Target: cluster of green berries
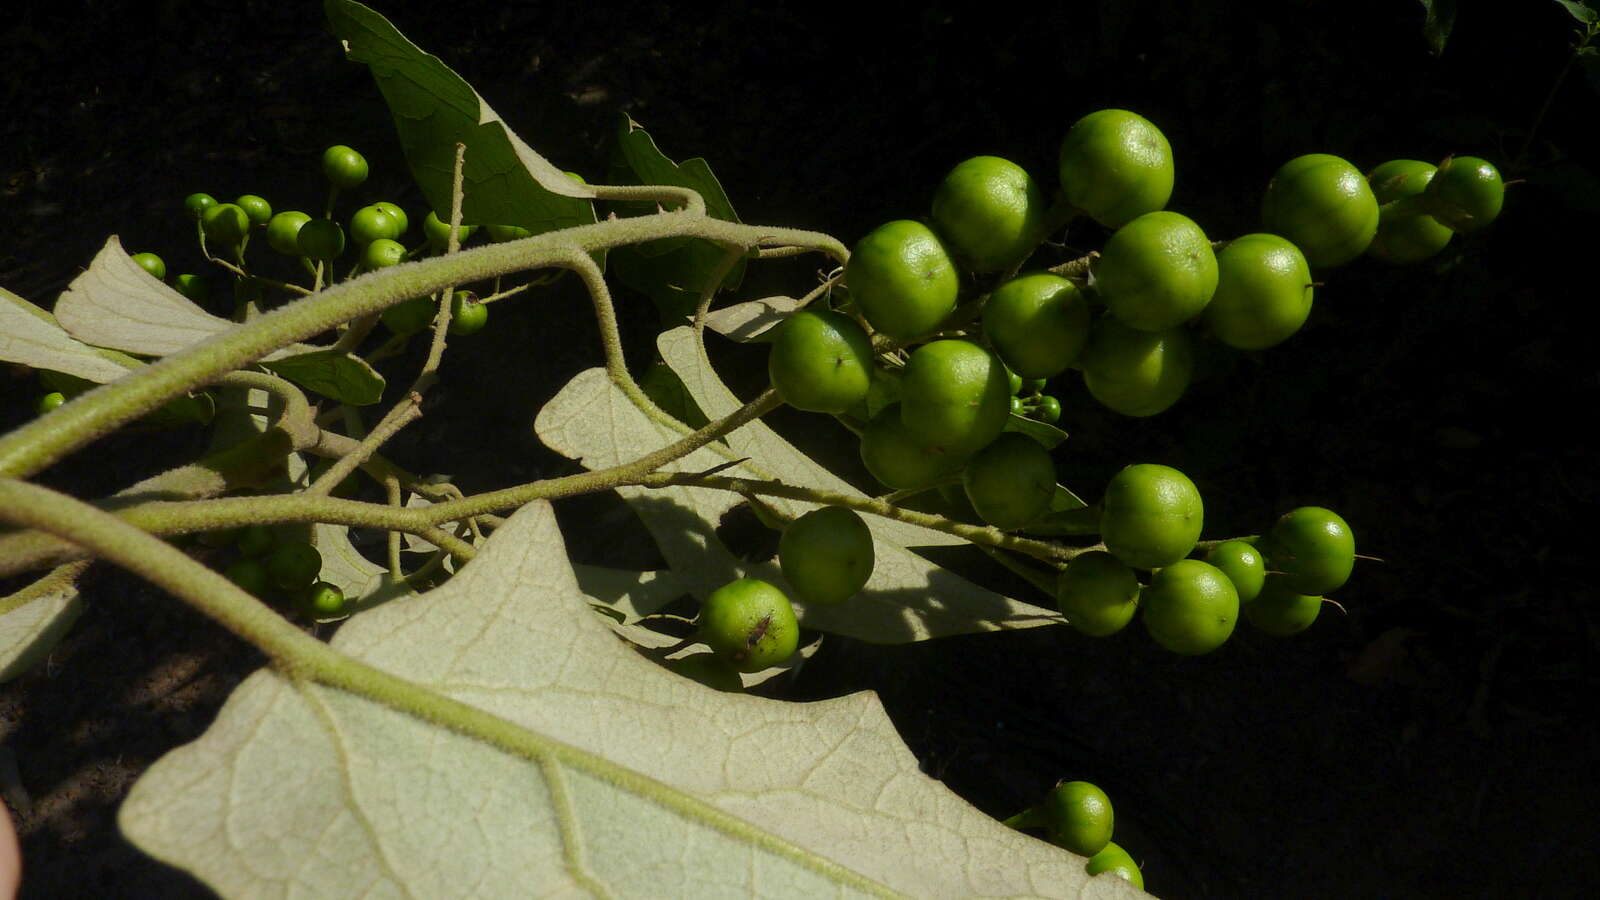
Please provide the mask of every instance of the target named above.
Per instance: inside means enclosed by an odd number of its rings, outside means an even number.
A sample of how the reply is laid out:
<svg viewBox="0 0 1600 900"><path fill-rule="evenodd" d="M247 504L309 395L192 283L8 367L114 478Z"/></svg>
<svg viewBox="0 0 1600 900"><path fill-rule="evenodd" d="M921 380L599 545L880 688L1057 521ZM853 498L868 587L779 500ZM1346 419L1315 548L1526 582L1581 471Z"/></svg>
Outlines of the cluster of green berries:
<svg viewBox="0 0 1600 900"><path fill-rule="evenodd" d="M337 618L345 614L346 599L340 587L319 579L323 565L321 554L312 544L303 540L282 540L274 529L259 525L245 526L230 536L239 556L224 570L225 577L250 594L262 598L285 598L294 609L307 618L322 620Z"/></svg>
<svg viewBox="0 0 1600 900"><path fill-rule="evenodd" d="M431 210L422 221L423 244L409 249L403 242L410 229L410 216L396 203L380 199L356 210L345 223L297 210L274 210L268 200L255 195L243 195L231 203L221 203L208 193L194 193L185 198L185 207L196 220L207 245L222 248L241 258L252 234L259 231L274 252L314 263L332 263L352 248L359 254L358 271L372 271L394 266L423 253L443 254L448 248L451 227ZM369 166L363 155L349 146L338 145L326 149L321 160L322 173L336 195L359 187L368 180ZM396 335L411 335L429 326L438 310L436 301L424 296L387 309L381 320ZM462 290L452 295L451 335L471 335L487 326L488 308L474 292ZM173 286L194 302L204 302L211 291L202 276L185 274L174 277ZM483 229L493 241L512 240L532 234L522 227L493 225ZM157 279L166 279L165 264L156 254L140 253L133 258ZM467 242L477 231L476 226L462 225L457 232L458 244Z"/></svg>
<svg viewBox="0 0 1600 900"><path fill-rule="evenodd" d="M1042 828L1051 843L1087 858L1085 865L1087 873L1091 875L1109 872L1128 881L1138 888L1144 888L1142 873L1138 865L1124 849L1113 841L1114 814L1110 799L1102 789L1088 781L1063 781L1054 787L1043 802L1007 820L1007 824L1023 829Z"/></svg>
<svg viewBox="0 0 1600 900"><path fill-rule="evenodd" d="M1072 627L1093 637L1119 632L1138 613L1151 637L1166 649L1190 656L1214 651L1230 637L1241 613L1254 627L1279 637L1307 629L1318 616L1326 594L1342 586L1352 573L1355 557L1354 534L1337 513L1318 507L1300 507L1284 515L1260 538L1223 541L1209 548L1204 559L1193 558L1203 523L1203 505L1198 489L1182 472L1158 464L1135 464L1113 476L1100 505L1100 531L1106 550L1089 550L1074 557L1057 581L1057 601ZM1153 573L1142 585L1137 570Z"/></svg>

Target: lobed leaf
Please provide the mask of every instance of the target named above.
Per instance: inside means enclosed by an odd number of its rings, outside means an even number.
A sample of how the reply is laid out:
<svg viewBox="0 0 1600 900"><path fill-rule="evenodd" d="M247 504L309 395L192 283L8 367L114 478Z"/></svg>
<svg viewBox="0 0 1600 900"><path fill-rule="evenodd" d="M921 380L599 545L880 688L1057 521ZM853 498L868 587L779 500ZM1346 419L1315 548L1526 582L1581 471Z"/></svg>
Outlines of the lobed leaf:
<svg viewBox="0 0 1600 900"><path fill-rule="evenodd" d="M54 571L10 597L0 598L0 683L11 680L34 666L54 648L83 611L83 604L74 577L83 567L69 564Z"/></svg>
<svg viewBox="0 0 1600 900"><path fill-rule="evenodd" d="M261 365L274 373L305 388L340 402L356 406L370 405L379 402L386 385L385 379L364 360L350 353L340 353L329 350L318 350L264 361Z"/></svg>
<svg viewBox="0 0 1600 900"><path fill-rule="evenodd" d="M709 312L704 319L706 327L736 342L745 342L767 340L772 337L770 332L801 304L797 299L785 296L773 296L757 300L736 304Z"/></svg>
<svg viewBox="0 0 1600 900"><path fill-rule="evenodd" d="M0 361L19 363L38 369L60 372L100 384L115 380L142 363L124 356L125 363L115 358L123 355L91 346L71 336L51 314L8 290L0 287Z"/></svg>
<svg viewBox="0 0 1600 900"><path fill-rule="evenodd" d="M120 827L144 851L190 871L225 896L704 896L1135 897L1141 894L1116 877L1088 878L1078 857L1000 825L924 774L871 693L800 705L716 692L643 660L591 612L568 563L551 508L541 501L515 513L453 581L433 591L354 616L334 635L333 646L344 653L499 717L531 748L523 756L345 692L263 670L245 680L201 739L167 754L139 779L119 814Z"/></svg>

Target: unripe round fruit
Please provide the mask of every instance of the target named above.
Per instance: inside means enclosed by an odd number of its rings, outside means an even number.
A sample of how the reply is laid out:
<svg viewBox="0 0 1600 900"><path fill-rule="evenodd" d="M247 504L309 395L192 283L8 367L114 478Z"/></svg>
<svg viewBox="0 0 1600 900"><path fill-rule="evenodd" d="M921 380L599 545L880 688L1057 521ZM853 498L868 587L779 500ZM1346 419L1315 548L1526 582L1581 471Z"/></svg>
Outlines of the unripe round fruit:
<svg viewBox="0 0 1600 900"><path fill-rule="evenodd" d="M201 218L204 212L218 203L212 195L202 192L196 192L187 196L184 201L184 205L187 212L196 219Z"/></svg>
<svg viewBox="0 0 1600 900"><path fill-rule="evenodd" d="M814 311L807 309L791 315L781 326L769 352L768 369L771 383L785 402L798 409L840 415L866 398L871 382L873 353L870 339L855 321L843 314L823 309Z"/></svg>
<svg viewBox="0 0 1600 900"><path fill-rule="evenodd" d="M1153 569L1177 563L1193 550L1203 527L1203 505L1200 494L1191 480L1178 470L1160 464L1134 464L1121 469L1109 482L1101 506L1100 533L1108 551L1128 565L1136 568Z"/></svg>
<svg viewBox="0 0 1600 900"><path fill-rule="evenodd" d="M985 305L982 320L984 333L1007 366L1021 378L1047 378L1058 374L1076 362L1088 340L1090 329L1089 303L1073 283L1055 274L1040 272L1014 278L993 292Z"/></svg>
<svg viewBox="0 0 1600 900"><path fill-rule="evenodd" d="M798 625L788 598L777 588L765 581L747 578L734 581L713 592L704 603L699 614L699 637L718 655L742 672L754 672L780 665L792 656L798 645Z"/></svg>
<svg viewBox="0 0 1600 900"><path fill-rule="evenodd" d="M1273 234L1257 233L1243 236L1229 243L1217 256L1219 274L1215 293L1204 314L1205 323L1223 343L1239 349L1256 350L1274 346L1298 331L1309 315L1313 297L1312 281L1308 264L1300 250L1285 238Z"/></svg>
<svg viewBox="0 0 1600 900"><path fill-rule="evenodd" d="M1316 620L1324 601L1322 597L1297 593L1282 576L1272 575L1267 578L1265 586L1256 600L1243 606L1244 617L1255 628L1271 635L1285 637L1304 631Z"/></svg>
<svg viewBox="0 0 1600 900"><path fill-rule="evenodd" d="M1160 332L1141 331L1128 326L1107 314L1096 321L1080 361L1086 385L1091 395L1104 406L1126 416L1143 417L1158 414L1176 403L1189 386L1193 369L1193 352L1188 333L1182 327Z"/></svg>
<svg viewBox="0 0 1600 900"><path fill-rule="evenodd" d="M157 254L149 252L133 253L130 258L150 275L158 280L164 280L166 275L166 267L164 262Z"/></svg>
<svg viewBox="0 0 1600 900"><path fill-rule="evenodd" d="M362 265L369 270L374 270L388 267L399 264L404 260L406 253L405 247L395 240L384 238L379 238L369 242L362 253Z"/></svg>
<svg viewBox="0 0 1600 900"><path fill-rule="evenodd" d="M383 239L395 240L402 232L399 221L382 208L374 204L363 207L355 212L350 219L348 235L357 246L364 246L376 240Z"/></svg>
<svg viewBox="0 0 1600 900"><path fill-rule="evenodd" d="M869 424L862 434L860 448L862 461L873 477L886 486L897 490L925 488L951 475L961 466L967 457L953 455L940 447L934 446L917 435L904 424L900 404L896 403L885 408Z"/></svg>
<svg viewBox="0 0 1600 900"><path fill-rule="evenodd" d="M873 570L875 553L871 533L859 514L844 507L823 507L800 516L784 529L779 545L780 566L796 597L807 603L829 605L841 603L851 598L865 586Z"/></svg>
<svg viewBox="0 0 1600 900"><path fill-rule="evenodd" d="M202 215L202 223L205 235L208 241L224 247L237 247L244 239L250 227L250 219L243 209L234 204L217 204L206 209Z"/></svg>
<svg viewBox="0 0 1600 900"><path fill-rule="evenodd" d="M301 604L305 613L315 618L329 618L341 615L345 611L346 598L342 590L337 586L325 581L318 581L306 589L301 596Z"/></svg>
<svg viewBox="0 0 1600 900"><path fill-rule="evenodd" d="M1114 842L1108 842L1104 848L1086 862L1086 872L1092 876L1108 872L1129 882L1135 887L1142 890L1144 886L1142 874L1136 863L1126 851Z"/></svg>
<svg viewBox="0 0 1600 900"><path fill-rule="evenodd" d="M1261 591L1266 577L1266 566L1264 558L1254 545L1244 540L1229 540L1215 546L1208 553L1205 560L1224 572L1234 584L1241 604L1248 604L1255 600Z"/></svg>
<svg viewBox="0 0 1600 900"><path fill-rule="evenodd" d="M266 559L267 569L273 583L287 590L299 590L307 587L315 581L322 568L322 557L315 547L304 541L294 541L277 545Z"/></svg>
<svg viewBox="0 0 1600 900"><path fill-rule="evenodd" d="M423 225L424 236L432 247L437 251L442 251L447 247L450 227L449 223L441 220L436 213L430 211L424 220ZM458 228L458 239L460 243L465 244L477 227L463 224Z"/></svg>
<svg viewBox="0 0 1600 900"><path fill-rule="evenodd" d="M1018 432L1004 432L977 453L968 463L962 476L965 492L974 509L984 521L995 527L1008 530L1022 528L1048 510L1056 486L1056 473L1048 450L1033 439Z"/></svg>
<svg viewBox="0 0 1600 900"><path fill-rule="evenodd" d="M302 252L298 242L298 236L301 228L312 219L308 214L294 209L277 212L269 221L265 230L269 246L278 253L290 256L300 256Z"/></svg>
<svg viewBox="0 0 1600 900"><path fill-rule="evenodd" d="M1036 420L1047 423L1055 423L1060 419L1062 411L1060 401L1054 396L1044 395L1039 398L1038 403L1033 415Z"/></svg>
<svg viewBox="0 0 1600 900"><path fill-rule="evenodd" d="M1009 160L993 156L979 156L963 161L947 174L936 190L932 205L932 218L936 229L952 248L978 272L998 271L1020 263L1033 251L1042 236L1047 202L1043 193L1024 169Z"/></svg>
<svg viewBox="0 0 1600 900"><path fill-rule="evenodd" d="M371 206L381 210L390 216L397 225L399 233L396 238L407 233L409 226L409 217L401 207L389 201L375 201Z"/></svg>
<svg viewBox="0 0 1600 900"><path fill-rule="evenodd" d="M36 412L41 415L48 413L61 406L67 401L63 392L55 391L43 394L36 400Z"/></svg>
<svg viewBox="0 0 1600 900"><path fill-rule="evenodd" d="M276 539L273 531L265 525L250 525L244 527L237 532L235 540L237 549L246 556L259 556L267 552L274 544Z"/></svg>
<svg viewBox="0 0 1600 900"><path fill-rule="evenodd" d="M1379 219L1378 204L1366 180L1354 166L1339 157L1326 154L1307 154L1291 160L1280 167L1269 183L1263 205L1264 230L1285 237L1299 247L1310 265L1319 268L1336 266L1349 261L1364 252L1376 233Z"/></svg>
<svg viewBox="0 0 1600 900"><path fill-rule="evenodd" d="M480 303L475 294L469 291L454 291L451 300L451 321L447 331L450 335L465 336L474 334L485 328L489 317L488 304ZM431 301L430 303L430 321L433 314Z"/></svg>
<svg viewBox="0 0 1600 900"><path fill-rule="evenodd" d="M1178 213L1164 210L1144 214L1127 223L1111 237L1093 270L1095 289L1112 314L1128 326L1147 331L1168 330L1200 314L1212 298L1218 282L1218 261L1204 232L1195 222Z"/></svg>
<svg viewBox="0 0 1600 900"><path fill-rule="evenodd" d="M1047 832L1052 843L1079 855L1092 857L1106 847L1112 837L1114 826L1114 812L1109 798L1104 791L1094 784L1084 781L1071 781L1058 784L1048 795L1044 804Z"/></svg>
<svg viewBox="0 0 1600 900"><path fill-rule="evenodd" d="M1238 595L1233 583L1222 571L1207 563L1192 559L1181 559L1158 571L1141 594L1141 617L1151 637L1168 650L1185 655L1198 655L1210 652L1226 641L1234 629L1240 610Z"/></svg>
<svg viewBox="0 0 1600 900"><path fill-rule="evenodd" d="M235 204L245 211L253 226L264 226L269 222L273 214L271 204L264 198L258 195L246 194L236 198Z"/></svg>
<svg viewBox="0 0 1600 900"><path fill-rule="evenodd" d="M434 300L429 297L416 297L387 308L380 314L380 320L394 334L403 336L417 333L430 326L438 311Z"/></svg>
<svg viewBox="0 0 1600 900"><path fill-rule="evenodd" d="M297 234L297 245L301 254L315 260L330 261L338 257L345 249L345 235L338 223L328 219L312 219L302 224Z"/></svg>
<svg viewBox="0 0 1600 900"><path fill-rule="evenodd" d="M1380 206L1380 221L1378 230L1367 251L1368 255L1396 264L1414 263L1434 256L1448 244L1453 232L1429 214L1403 214L1392 207L1384 210L1381 206L1403 198L1422 194L1436 172L1436 167L1426 162L1402 159L1385 162L1368 174L1368 181Z"/></svg>
<svg viewBox="0 0 1600 900"><path fill-rule="evenodd" d="M1457 232L1469 233L1483 229L1498 216L1503 203L1504 187L1499 171L1489 162L1478 157L1456 156L1445 160L1429 183L1424 194L1432 215L1441 223Z"/></svg>
<svg viewBox="0 0 1600 900"><path fill-rule="evenodd" d="M845 280L856 303L875 330L897 340L906 340L933 331L955 308L959 287L959 277L949 255L934 232L917 221L899 220L880 225L856 243L846 267Z"/></svg>
<svg viewBox="0 0 1600 900"><path fill-rule="evenodd" d="M1302 594L1322 595L1337 589L1347 581L1354 565L1355 545L1353 534L1347 523L1333 511L1319 507L1301 507L1286 513L1261 540L1260 545L1270 570L1282 573L1286 586Z"/></svg>
<svg viewBox="0 0 1600 900"><path fill-rule="evenodd" d="M325 176L336 188L347 190L358 186L366 180L369 170L367 162L362 154L345 145L335 145L326 149L322 157L322 169Z"/></svg>
<svg viewBox="0 0 1600 900"><path fill-rule="evenodd" d="M990 443L1003 431L1009 414L1010 395L1005 366L995 354L966 340L937 340L918 347L909 357L901 381L901 414L906 427L929 444L941 447L950 455L964 459Z"/></svg>
<svg viewBox="0 0 1600 900"><path fill-rule="evenodd" d="M1095 637L1109 636L1122 630L1135 615L1140 588L1136 575L1126 564L1105 551L1093 550L1074 557L1057 581L1057 597L1059 608L1071 626L1080 632Z"/></svg>
<svg viewBox="0 0 1600 900"><path fill-rule="evenodd" d="M1121 109L1107 109L1088 114L1074 124L1062 142L1059 159L1059 174L1066 200L1108 228L1119 228L1140 215L1165 208L1175 180L1171 146L1158 128L1138 114Z"/></svg>
<svg viewBox="0 0 1600 900"><path fill-rule="evenodd" d="M259 597L265 594L271 586L266 565L260 560L246 557L234 561L222 574L247 593Z"/></svg>
<svg viewBox="0 0 1600 900"><path fill-rule="evenodd" d="M173 280L173 286L185 297L195 303L202 303L209 298L209 284L202 276L187 273L175 276Z"/></svg>

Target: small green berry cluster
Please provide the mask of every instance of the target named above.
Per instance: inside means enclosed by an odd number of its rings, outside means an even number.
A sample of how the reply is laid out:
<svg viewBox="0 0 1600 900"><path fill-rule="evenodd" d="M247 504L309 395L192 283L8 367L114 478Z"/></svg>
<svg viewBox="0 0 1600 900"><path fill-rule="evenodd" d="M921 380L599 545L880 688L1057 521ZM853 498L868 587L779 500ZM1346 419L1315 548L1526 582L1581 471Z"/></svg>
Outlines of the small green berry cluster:
<svg viewBox="0 0 1600 900"><path fill-rule="evenodd" d="M346 598L338 586L320 579L324 561L316 547L304 539L287 539L274 529L263 525L251 525L217 536L214 540L231 541L238 555L223 571L224 575L242 589L259 598L286 601L298 613L308 619L327 621L346 616Z"/></svg>

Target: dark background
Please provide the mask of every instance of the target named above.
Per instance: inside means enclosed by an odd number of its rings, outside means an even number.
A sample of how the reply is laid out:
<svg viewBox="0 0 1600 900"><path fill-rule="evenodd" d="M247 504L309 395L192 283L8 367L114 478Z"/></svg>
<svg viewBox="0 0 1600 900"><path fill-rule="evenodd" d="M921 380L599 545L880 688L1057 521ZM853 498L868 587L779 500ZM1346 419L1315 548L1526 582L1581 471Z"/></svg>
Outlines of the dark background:
<svg viewBox="0 0 1600 900"><path fill-rule="evenodd" d="M1059 385L1071 440L1057 454L1063 481L1091 499L1122 464L1159 461L1185 470L1206 495L1208 536L1254 533L1297 504L1328 505L1352 523L1366 562L1308 634L1274 641L1242 628L1224 649L1194 660L1159 652L1138 628L1099 642L1058 627L881 649L832 639L785 695L804 699L873 688L928 771L993 815L1015 813L1064 777L1098 782L1118 807L1118 841L1143 863L1148 889L1161 896L1578 896L1600 878L1593 840L1597 629L1588 537L1576 518L1597 499L1589 425L1600 385L1592 349L1595 145L1578 136L1595 115L1597 92L1577 69L1560 86L1528 151L1523 141L1569 54L1573 22L1555 2L1467 3L1442 57L1428 53L1420 3L1283 1L1259 16L1251 4L1151 2L1057 3L1052 10L906 5L883 28L801 4L451 4L378 6L405 33L459 71L527 141L561 167L601 177L619 111L643 123L670 157L706 156L744 220L822 229L849 243L883 220L925 215L934 183L957 161L984 152L1010 157L1053 185L1055 147L1073 120L1103 106L1132 108L1156 122L1172 142L1179 172L1172 204L1219 238L1256 229L1260 193L1275 167L1301 152L1335 152L1366 170L1387 159L1484 155L1516 179L1499 224L1427 265L1398 270L1363 260L1326 274L1302 334L1266 353L1207 352L1189 396L1153 421L1101 412L1075 383ZM47 305L114 231L130 250L157 250L175 273L200 265L180 202L187 192L262 193L279 208L320 204L317 157L332 142L356 145L372 162L371 195L422 210L367 72L342 60L315 4L31 2L0 27L0 285ZM255 652L119 572L95 569L88 611L46 666L0 691L0 734L18 772L0 776L22 832L29 896L170 896L205 892L185 876L141 857L114 833L114 807L143 766L202 731L232 686L261 662ZM599 363L598 343L582 296L561 288L498 307L477 352L451 354L428 417L391 446L397 460L477 490L569 470L531 436L533 413L576 371ZM41 476L80 495L105 494L204 445L198 429L116 436ZM578 559L652 566L630 513L601 497L559 507ZM800 414L774 416L800 443L858 475L843 438ZM741 296L804 290L814 263L754 271ZM36 391L29 375L0 375L0 428L24 420ZM623 294L625 335L644 348L656 315L645 298ZM1072 251L1093 249L1104 235L1081 223L1067 234ZM760 351L729 351L730 372L759 373Z"/></svg>

